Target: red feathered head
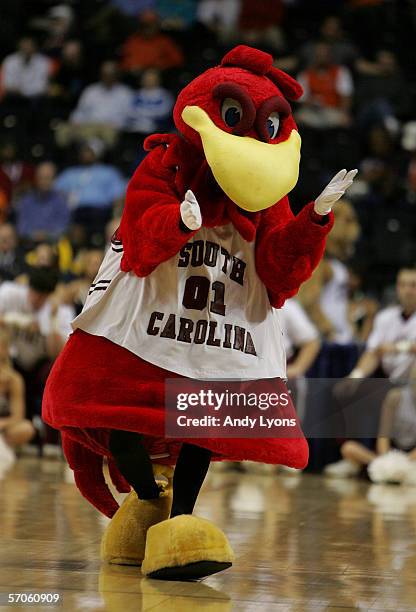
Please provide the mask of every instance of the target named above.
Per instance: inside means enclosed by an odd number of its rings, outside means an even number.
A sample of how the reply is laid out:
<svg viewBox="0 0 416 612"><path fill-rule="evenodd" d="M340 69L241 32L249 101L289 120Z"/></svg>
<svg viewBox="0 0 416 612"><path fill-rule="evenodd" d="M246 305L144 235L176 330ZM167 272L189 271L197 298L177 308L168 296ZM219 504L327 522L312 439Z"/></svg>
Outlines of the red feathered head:
<svg viewBox="0 0 416 612"><path fill-rule="evenodd" d="M272 55L246 46L238 46L226 55L219 66L208 70L185 87L179 95L174 110L174 120L178 129L186 139L203 151L208 163L217 182L230 199L243 209L250 211L262 210L274 204L289 192L297 182L300 156L300 140L289 102L302 96L302 88L293 78L273 66Z"/></svg>

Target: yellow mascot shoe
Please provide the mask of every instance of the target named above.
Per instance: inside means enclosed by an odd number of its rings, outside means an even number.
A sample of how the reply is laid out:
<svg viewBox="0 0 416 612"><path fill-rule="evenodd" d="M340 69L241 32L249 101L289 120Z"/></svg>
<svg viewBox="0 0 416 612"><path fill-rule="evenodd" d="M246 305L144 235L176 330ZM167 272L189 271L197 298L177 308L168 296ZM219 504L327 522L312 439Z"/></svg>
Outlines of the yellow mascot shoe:
<svg viewBox="0 0 416 612"><path fill-rule="evenodd" d="M154 579L171 580L191 580L201 578L229 568L232 564L234 557L233 552L224 533L210 521L191 515L180 515L152 526L148 531L146 544L145 555L142 566L142 574Z"/></svg>
<svg viewBox="0 0 416 612"><path fill-rule="evenodd" d="M146 542L146 535L149 528L157 523L164 521L169 517L172 501L172 483L173 471L170 467L156 465L154 469L156 481L163 487L159 498L152 500L139 500L135 491L130 492L107 526L101 541L101 560L112 564L129 565L141 565L144 557ZM165 481L160 480L161 475Z"/></svg>

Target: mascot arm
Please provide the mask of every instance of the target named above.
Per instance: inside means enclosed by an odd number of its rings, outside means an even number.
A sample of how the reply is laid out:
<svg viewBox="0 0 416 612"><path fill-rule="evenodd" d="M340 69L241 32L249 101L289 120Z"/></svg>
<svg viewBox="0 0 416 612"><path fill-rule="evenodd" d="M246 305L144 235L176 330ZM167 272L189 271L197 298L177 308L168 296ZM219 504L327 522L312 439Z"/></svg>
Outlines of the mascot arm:
<svg viewBox="0 0 416 612"><path fill-rule="evenodd" d="M256 258L256 266L258 275L268 290L271 305L277 308L282 307L285 301L297 293L301 284L309 278L323 256L326 236L333 226L333 213L323 216L318 215L313 209L314 203L309 204L295 217L290 209L288 199L284 198L281 202L267 210L257 231Z"/></svg>
<svg viewBox="0 0 416 612"><path fill-rule="evenodd" d="M133 270L138 277L148 276L161 263L176 255L196 232L187 229L181 221L181 203L183 199L176 191L174 182L175 176L175 168L163 162L168 147L159 146L150 152L135 172L128 186L126 196L126 202L118 234L122 241L124 250L124 254L121 265L121 269L126 272Z"/></svg>

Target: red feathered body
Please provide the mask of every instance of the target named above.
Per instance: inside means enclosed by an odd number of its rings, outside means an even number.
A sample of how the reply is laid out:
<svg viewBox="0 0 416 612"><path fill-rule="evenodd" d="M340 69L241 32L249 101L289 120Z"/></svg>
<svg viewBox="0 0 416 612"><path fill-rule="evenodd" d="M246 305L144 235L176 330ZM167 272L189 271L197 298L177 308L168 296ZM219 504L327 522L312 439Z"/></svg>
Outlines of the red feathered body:
<svg viewBox="0 0 416 612"><path fill-rule="evenodd" d="M275 82L279 82L287 97L296 97L299 93L291 80L286 82L278 70L267 76L258 73L272 70L256 57L261 66L250 66L256 75L245 69L230 66L236 59L232 57L224 67L208 71L205 81L200 77L180 95L176 109L176 122L183 135L158 135L150 137L145 144L149 152L129 183L121 225L111 246L118 270L113 271L119 283L150 283L164 268L174 262L175 271L178 254L198 237L198 231L231 226L234 238L253 253L251 275L266 297L270 306L280 308L288 298L296 294L301 284L309 277L323 255L326 236L332 225L331 215L322 218L314 213L312 204L308 204L296 217L292 214L287 197L262 212L247 213L230 200L217 184L206 161L198 136L180 122L180 110L189 99L197 98L218 124L210 94L211 84L222 80L224 75L247 88L253 83L255 105L261 104L271 95L282 95ZM43 409L44 420L62 431L64 451L75 474L76 482L85 496L104 513L111 516L117 507L104 482L101 469L102 456L108 455L108 435L111 428L143 432L150 454L160 462L174 463L182 440L164 439L164 387L166 378L183 377L186 371L179 368L165 369L162 355L132 349L131 338L135 334L133 322L130 332L121 338L111 325L111 308L116 309L116 296L124 293L98 292L99 283L92 288L93 309L98 308L109 334L102 334L87 310L54 366L46 387ZM297 439L198 439L193 442L212 450L214 459L241 460L246 459L301 468L307 464L308 451L306 442L300 431ZM188 188L194 192L201 209L203 224L202 230L186 231L181 224L180 205ZM126 490L127 486L110 459L110 472L119 490ZM195 349L188 341L174 345L179 356ZM291 115L287 120L287 130L295 125ZM164 292L176 292L168 281ZM210 354L215 362L216 349L209 347ZM116 323L125 330L126 320Z"/></svg>

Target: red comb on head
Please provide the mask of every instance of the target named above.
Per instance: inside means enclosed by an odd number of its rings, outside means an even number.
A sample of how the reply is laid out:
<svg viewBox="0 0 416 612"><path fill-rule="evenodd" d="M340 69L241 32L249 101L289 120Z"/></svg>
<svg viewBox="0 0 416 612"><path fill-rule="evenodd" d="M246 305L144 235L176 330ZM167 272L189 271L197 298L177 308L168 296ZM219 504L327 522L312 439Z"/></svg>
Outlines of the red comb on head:
<svg viewBox="0 0 416 612"><path fill-rule="evenodd" d="M303 90L300 84L289 75L273 66L273 57L269 54L254 48L244 45L239 45L226 54L221 63L222 67L232 66L242 68L261 76L266 76L277 85L285 97L289 100L296 100L301 97Z"/></svg>
<svg viewBox="0 0 416 612"><path fill-rule="evenodd" d="M243 68L259 75L264 75L272 69L273 59L271 55L254 48L244 45L239 45L227 53L224 57L221 63L221 66L231 66Z"/></svg>
<svg viewBox="0 0 416 612"><path fill-rule="evenodd" d="M299 99L303 93L303 89L301 85L292 77L278 68L272 67L270 71L265 75L277 85L287 99L293 101Z"/></svg>

